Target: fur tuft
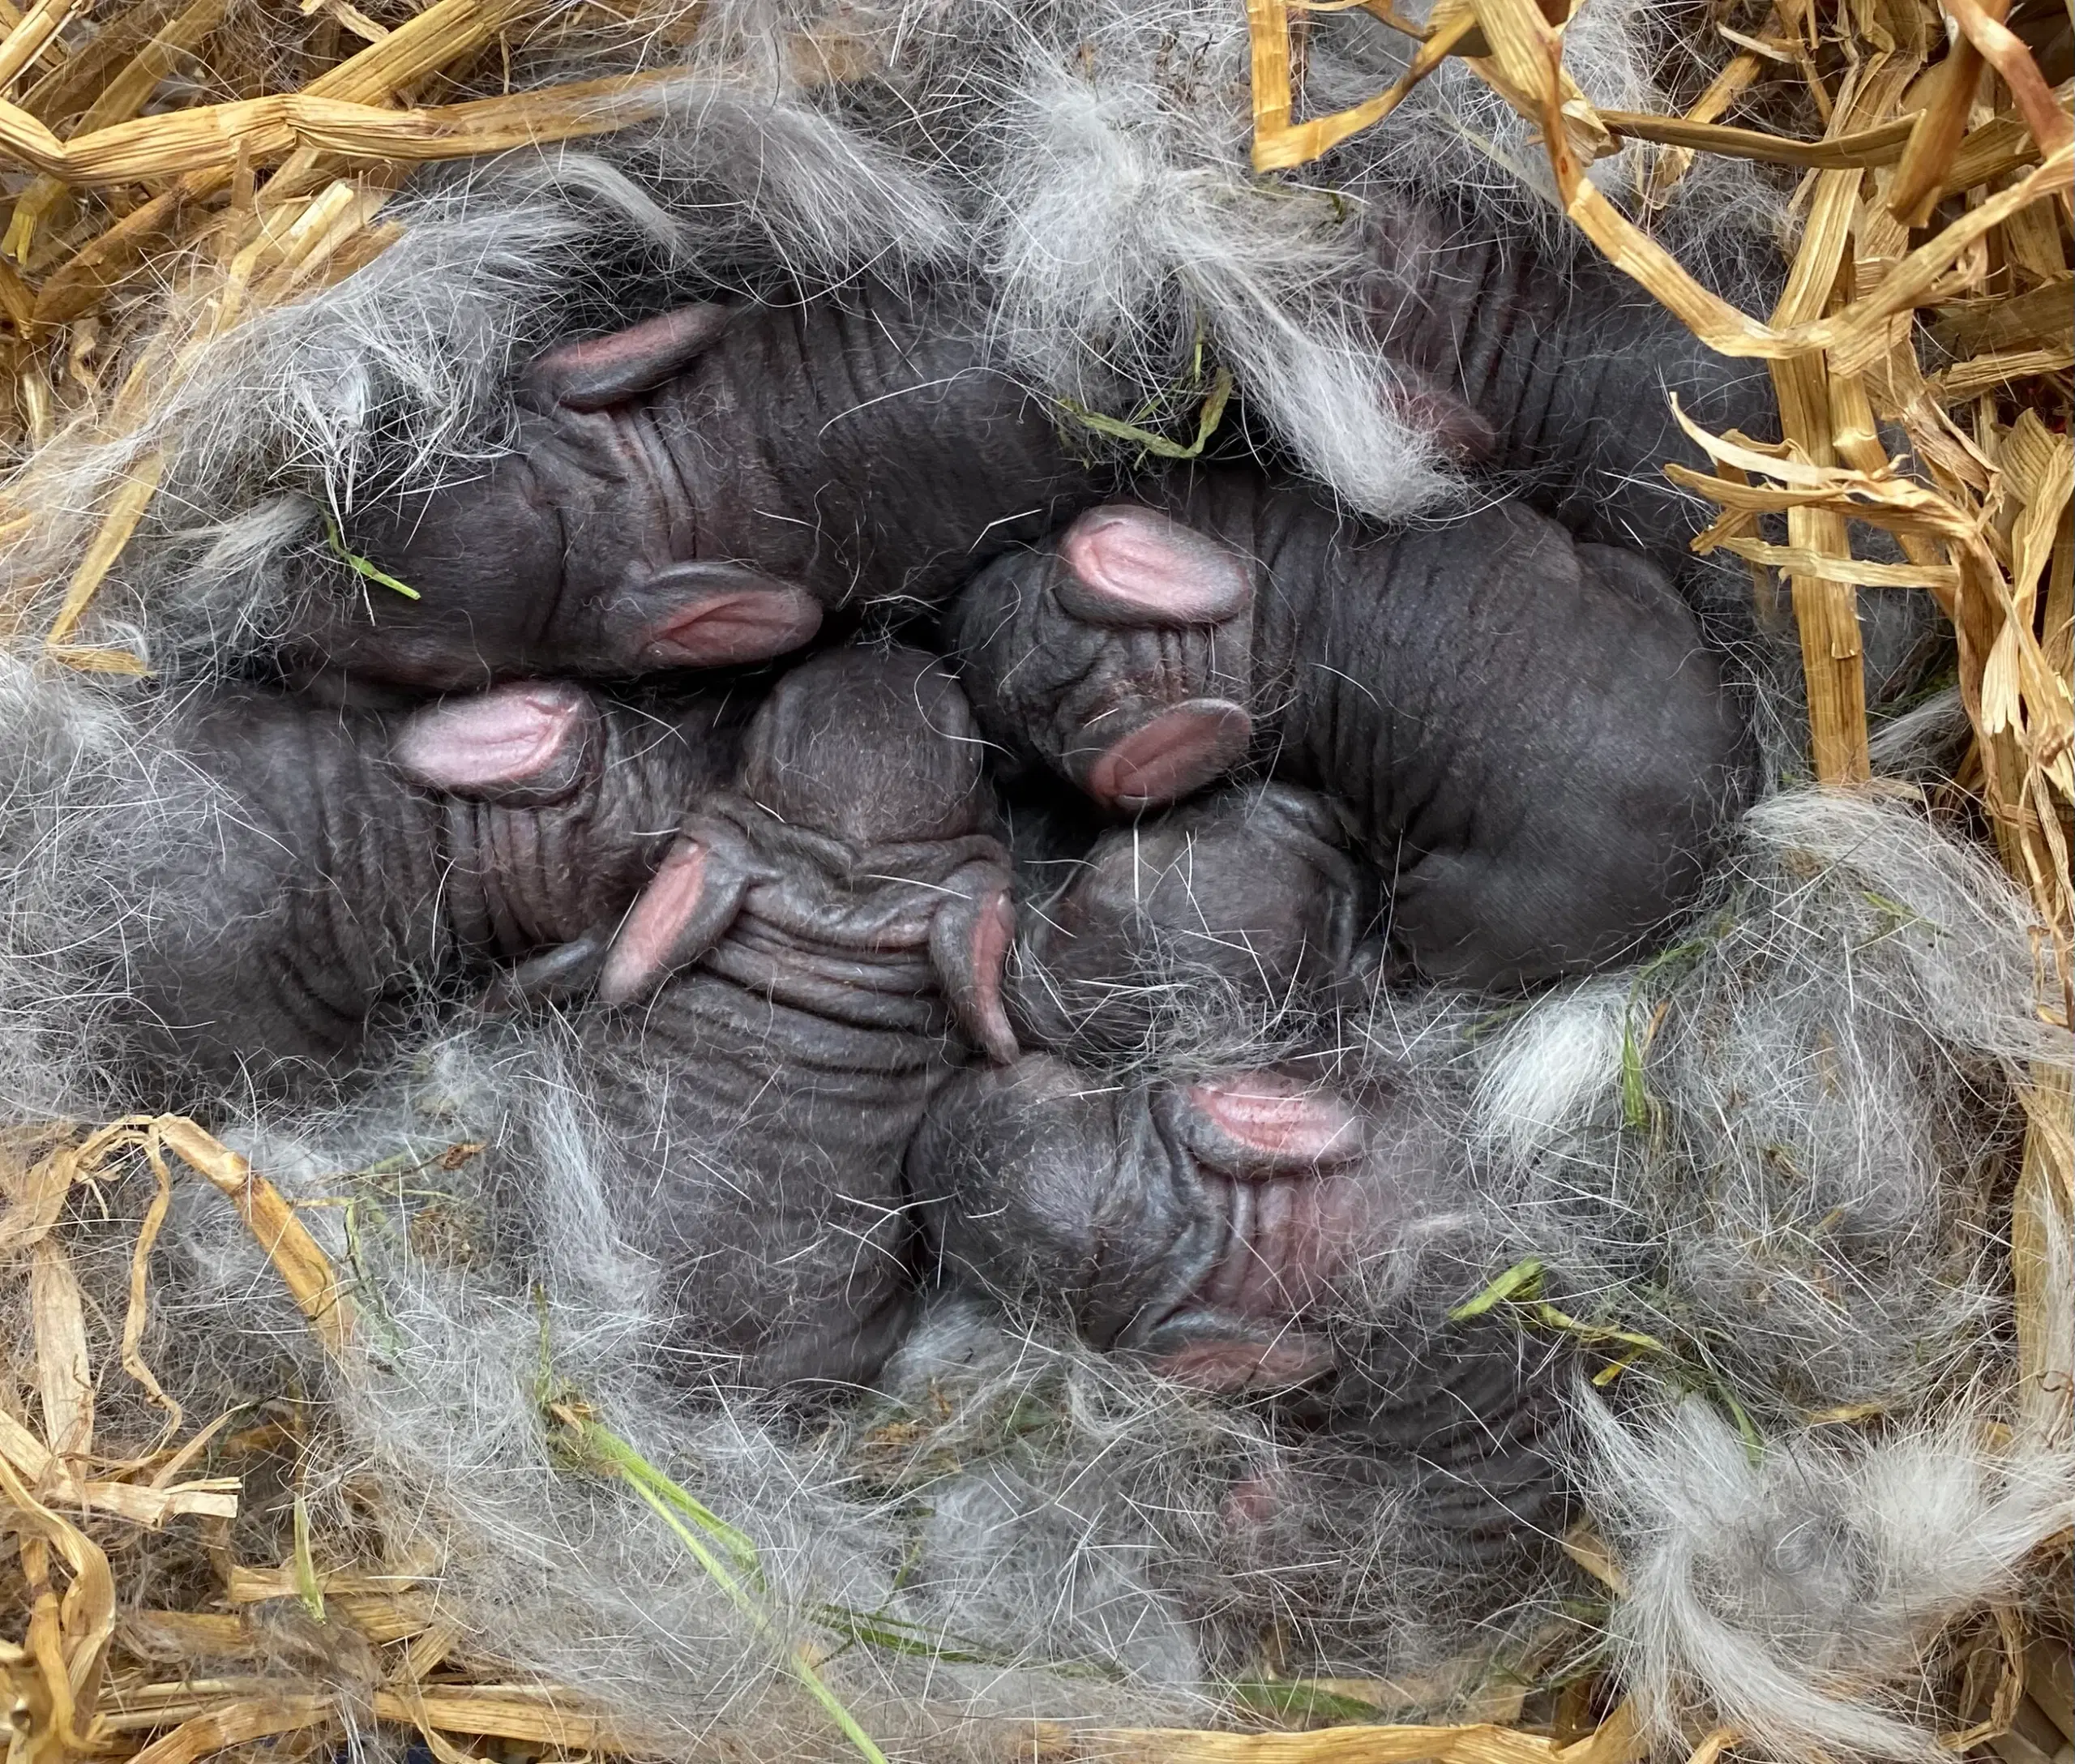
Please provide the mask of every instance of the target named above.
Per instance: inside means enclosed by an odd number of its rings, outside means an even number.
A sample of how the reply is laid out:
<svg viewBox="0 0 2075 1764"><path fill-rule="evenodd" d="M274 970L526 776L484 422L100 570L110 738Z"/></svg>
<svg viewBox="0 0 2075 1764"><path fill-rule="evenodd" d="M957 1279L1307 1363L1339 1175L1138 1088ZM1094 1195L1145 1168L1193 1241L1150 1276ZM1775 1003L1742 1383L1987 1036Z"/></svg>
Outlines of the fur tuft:
<svg viewBox="0 0 2075 1764"><path fill-rule="evenodd" d="M1779 1754L1930 1760L1949 1755L1910 1699L1940 1628L1957 1616L2013 1591L2026 1556L2075 1519L2075 1477L2064 1455L2024 1445L1992 1450L1986 1416L1971 1406L1872 1440L1818 1428L1758 1455L1705 1402L1649 1405L1623 1419L1588 1404L1598 1515L1615 1544L1628 1585L1613 1625L1625 1676L1647 1727L1666 1740L1720 1723L1736 1729L1739 1744Z"/></svg>

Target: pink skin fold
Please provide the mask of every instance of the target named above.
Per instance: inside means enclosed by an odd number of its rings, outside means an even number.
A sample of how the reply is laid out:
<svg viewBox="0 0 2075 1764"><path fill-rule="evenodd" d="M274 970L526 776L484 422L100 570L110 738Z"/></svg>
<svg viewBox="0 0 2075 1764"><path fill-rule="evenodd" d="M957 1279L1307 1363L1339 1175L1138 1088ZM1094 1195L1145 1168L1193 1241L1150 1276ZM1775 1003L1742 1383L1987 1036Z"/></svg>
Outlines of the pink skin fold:
<svg viewBox="0 0 2075 1764"><path fill-rule="evenodd" d="M1085 785L1089 794L1113 811L1133 812L1177 801L1221 777L1243 760L1252 738L1251 720L1241 707L1226 700L1201 700L1176 707L1121 738L1099 755L1089 769Z"/></svg>
<svg viewBox="0 0 2075 1764"><path fill-rule="evenodd" d="M687 928L697 914L706 886L708 853L697 840L684 839L673 847L629 914L614 940L598 982L597 995L601 1002L610 1006L627 1003L652 987L674 963Z"/></svg>
<svg viewBox="0 0 2075 1764"><path fill-rule="evenodd" d="M575 687L551 681L500 688L477 697L447 701L410 719L391 747L391 757L416 782L467 796L502 794L508 787L536 782L567 758L571 743L581 737L593 713L588 696Z"/></svg>
<svg viewBox="0 0 2075 1764"><path fill-rule="evenodd" d="M824 614L820 604L800 589L777 587L726 590L691 602L652 626L639 649L638 660L646 666L719 667L758 662L786 654L805 645L819 631Z"/></svg>

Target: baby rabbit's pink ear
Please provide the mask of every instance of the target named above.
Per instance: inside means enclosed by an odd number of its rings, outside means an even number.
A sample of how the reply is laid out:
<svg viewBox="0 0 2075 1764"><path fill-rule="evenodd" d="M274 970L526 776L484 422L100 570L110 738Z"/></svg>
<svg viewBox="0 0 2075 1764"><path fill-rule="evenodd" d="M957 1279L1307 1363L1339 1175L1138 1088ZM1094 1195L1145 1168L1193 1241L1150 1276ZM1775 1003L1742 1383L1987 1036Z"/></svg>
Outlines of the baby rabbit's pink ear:
<svg viewBox="0 0 2075 1764"><path fill-rule="evenodd" d="M676 375L718 339L734 315L734 309L710 302L682 307L619 332L557 347L536 359L523 373L517 392L520 404L545 413L557 407L581 413L594 412L653 390Z"/></svg>
<svg viewBox="0 0 2075 1764"><path fill-rule="evenodd" d="M1179 1135L1190 1150L1215 1171L1238 1180L1298 1175L1357 1162L1366 1150L1366 1124L1359 1114L1337 1096L1314 1089L1282 1073L1264 1070L1226 1074L1197 1083L1180 1095L1174 1114Z"/></svg>
<svg viewBox="0 0 2075 1764"><path fill-rule="evenodd" d="M1015 923L1009 876L999 865L982 861L965 867L950 878L947 886L957 892L937 909L930 934L930 953L947 1000L963 1034L997 1064L1006 1065L1018 1059L1019 1049L1003 1000L1003 970L1014 937Z"/></svg>
<svg viewBox="0 0 2075 1764"><path fill-rule="evenodd" d="M721 561L676 561L630 577L618 593L601 598L585 609L588 650L629 675L675 667L717 667L761 661L798 649L817 632L824 609L805 589L743 565Z"/></svg>
<svg viewBox="0 0 2075 1764"><path fill-rule="evenodd" d="M549 805L567 797L585 780L597 761L603 735L601 715L590 694L573 684L553 681L516 683L473 696L451 699L414 714L404 725L391 747L391 760L410 781L470 800L516 808Z"/></svg>
<svg viewBox="0 0 2075 1764"><path fill-rule="evenodd" d="M700 959L718 943L737 918L749 888L759 877L753 858L739 833L726 824L701 816L691 820L614 935L598 978L596 995L601 1003L613 1006L636 1001L649 995L676 970Z"/></svg>
<svg viewBox="0 0 2075 1764"><path fill-rule="evenodd" d="M1136 504L1114 504L1091 511L1075 520L1058 545L1063 572L1055 589L1063 608L1089 623L1124 628L1179 627L1227 621L1250 610L1255 595L1246 561L1230 547L1155 510Z"/></svg>

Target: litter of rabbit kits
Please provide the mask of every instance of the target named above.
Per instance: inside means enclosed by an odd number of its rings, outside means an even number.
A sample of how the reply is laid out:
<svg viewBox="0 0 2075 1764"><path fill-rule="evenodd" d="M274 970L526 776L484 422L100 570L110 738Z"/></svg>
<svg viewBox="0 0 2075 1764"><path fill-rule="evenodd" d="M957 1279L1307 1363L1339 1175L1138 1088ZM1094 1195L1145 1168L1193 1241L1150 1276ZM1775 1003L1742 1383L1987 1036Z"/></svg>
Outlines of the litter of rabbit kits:
<svg viewBox="0 0 2075 1764"><path fill-rule="evenodd" d="M2070 1128L2071 122L2068 18L2047 6L1059 0L1044 5L1 3L7 1383L0 1388L10 1758L867 1757L1628 1764L1644 1757L2064 1759L2074 1739L2075 1133ZM721 1387L682 1322L732 1303L726 1268L682 1279L629 1196L789 1192L649 1045L747 1057L715 999L806 923L841 983L845 1043L925 1122L871 1214L836 1221L896 1270L854 1325L805 1274L785 1314L862 1355L836 1397ZM1531 953L1449 940L1403 831L1403 779L1337 776L1307 731L1341 644L1352 532L1403 582L1431 554L1418 641L1382 696L1462 682L1436 736L1478 807L1658 801L1658 774L1691 763L1647 899L1538 971ZM777 419L664 474L708 524L777 508L807 550L670 564L638 626L579 622L509 636L468 570L518 574L547 468L627 434L614 400L759 383L670 314L729 308L734 358L814 420ZM310 921L362 991L327 995L355 1025L288 1091L263 1070L314 1018L274 1013L279 954L220 904L330 842L377 906ZM221 1060L153 1064L135 1022L163 952L228 977ZM875 336L936 400L849 453L811 351L835 312L848 374L880 373ZM1275 1292L1228 1258L1112 1275L1213 1197L1255 1206ZM1533 644L1449 571L1575 556L1547 576L1585 610ZM624 503L555 554L558 617L648 538ZM1076 1234L1087 1170L1181 1195ZM598 680L720 662L697 713ZM610 839L624 893L528 864L578 825L593 869ZM1113 742L1138 701L1111 687L1150 644L1180 684ZM289 707L302 771L225 711L253 694ZM770 436L866 492L799 507ZM429 631L341 676L339 632ZM585 990L632 1000L648 1043L615 1038ZM1451 288L1474 284L1512 317L1453 323ZM1135 623L1149 598L1189 606L1188 639Z"/></svg>

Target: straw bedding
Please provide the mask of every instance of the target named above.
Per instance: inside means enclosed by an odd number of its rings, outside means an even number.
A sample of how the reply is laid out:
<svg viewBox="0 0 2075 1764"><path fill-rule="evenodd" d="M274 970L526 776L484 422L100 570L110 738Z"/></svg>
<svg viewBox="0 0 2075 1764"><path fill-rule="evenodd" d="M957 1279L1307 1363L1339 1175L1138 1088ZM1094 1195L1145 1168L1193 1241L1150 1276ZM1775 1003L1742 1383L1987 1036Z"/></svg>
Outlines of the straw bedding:
<svg viewBox="0 0 2075 1764"><path fill-rule="evenodd" d="M943 7L441 1L429 9L36 3L0 35L10 222L0 272L10 369L0 847L8 877L0 991L7 1383L0 1388L1 1652L22 1758L275 1755L1067 1757L1615 1764L1649 1755L1920 1758L1989 1745L2009 1764L2067 1753L2075 1278L2069 1102L2070 504L2067 28L2046 8L1582 6L1440 0L1429 15L1180 0ZM656 1272L610 1223L618 1157L572 1035L432 991L399 1006L358 1082L293 1111L255 1094L139 1094L108 1052L168 851L249 834L160 734L184 696L263 667L297 606L343 572L336 519L382 490L460 477L500 443L511 371L549 341L706 294L955 280L983 303L993 353L1092 449L1174 456L1229 424L1373 517L1440 519L1476 496L1362 324L1392 204L1441 193L1564 274L1603 253L1711 345L1770 366L1786 445L1694 431L1718 468L1681 482L1719 507L1687 584L1736 667L1765 743L1767 785L1674 947L1646 965L1514 1000L1385 991L1333 1013L1234 1014L1181 967L1146 973L1156 1034L1110 1075L1136 1084L1302 1044L1418 1126L1435 1174L1410 1223L1341 1293L1340 1326L1510 1361L1562 1415L1575 1522L1491 1563L1452 1554L1405 1487L1350 1484L1320 1449L1080 1344L1046 1316L941 1299L869 1397L811 1417L674 1393L659 1343ZM1235 1478L1281 1491L1268 1522L1230 1523Z"/></svg>

